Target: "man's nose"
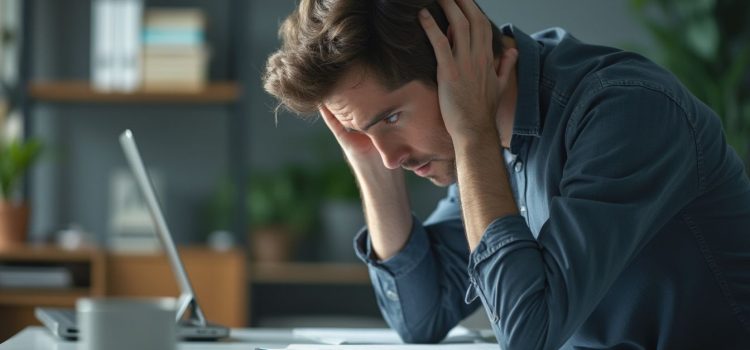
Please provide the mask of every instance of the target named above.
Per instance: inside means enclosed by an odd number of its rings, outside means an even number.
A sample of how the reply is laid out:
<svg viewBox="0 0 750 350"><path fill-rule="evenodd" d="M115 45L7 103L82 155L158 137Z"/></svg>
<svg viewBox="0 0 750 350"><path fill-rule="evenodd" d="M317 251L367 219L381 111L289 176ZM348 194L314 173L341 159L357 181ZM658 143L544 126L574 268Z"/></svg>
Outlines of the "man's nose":
<svg viewBox="0 0 750 350"><path fill-rule="evenodd" d="M403 146L396 143L383 142L378 140L373 140L374 145L380 154L383 161L385 167L392 170L399 168L402 164L408 157L408 153L407 148Z"/></svg>

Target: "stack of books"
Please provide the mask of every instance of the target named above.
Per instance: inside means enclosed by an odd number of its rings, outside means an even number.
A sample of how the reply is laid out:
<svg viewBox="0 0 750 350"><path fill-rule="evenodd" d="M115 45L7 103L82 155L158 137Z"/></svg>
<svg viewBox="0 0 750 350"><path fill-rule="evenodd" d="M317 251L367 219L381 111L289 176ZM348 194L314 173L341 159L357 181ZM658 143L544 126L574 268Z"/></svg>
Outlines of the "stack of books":
<svg viewBox="0 0 750 350"><path fill-rule="evenodd" d="M93 0L92 4L91 53L91 66L92 84L95 90L107 92L129 92L137 89L140 85L140 36L143 4L141 0Z"/></svg>
<svg viewBox="0 0 750 350"><path fill-rule="evenodd" d="M198 9L186 8L155 8L146 10L144 17L144 26L142 38L143 47L142 54L142 86L143 90L194 91L200 90L206 85L207 75L208 50L205 41L205 18L203 12Z"/></svg>

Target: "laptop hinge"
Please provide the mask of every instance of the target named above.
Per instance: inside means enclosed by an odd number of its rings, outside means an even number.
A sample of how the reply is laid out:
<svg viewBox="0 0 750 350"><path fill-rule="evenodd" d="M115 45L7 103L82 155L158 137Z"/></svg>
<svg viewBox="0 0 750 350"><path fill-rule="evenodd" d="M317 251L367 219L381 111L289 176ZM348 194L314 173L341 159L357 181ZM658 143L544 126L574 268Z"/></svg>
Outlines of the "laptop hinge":
<svg viewBox="0 0 750 350"><path fill-rule="evenodd" d="M191 325L202 327L206 327L206 320L201 309L193 295L189 293L181 294L181 295L178 301L178 307L176 317L176 323L185 320Z"/></svg>

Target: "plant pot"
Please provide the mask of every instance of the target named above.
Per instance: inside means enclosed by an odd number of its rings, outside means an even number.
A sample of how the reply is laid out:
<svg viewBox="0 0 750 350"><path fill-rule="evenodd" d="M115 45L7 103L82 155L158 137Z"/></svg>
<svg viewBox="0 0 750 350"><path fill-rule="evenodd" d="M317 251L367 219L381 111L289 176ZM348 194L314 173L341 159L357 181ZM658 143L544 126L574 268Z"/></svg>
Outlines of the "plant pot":
<svg viewBox="0 0 750 350"><path fill-rule="evenodd" d="M25 244L27 235L29 211L28 207L26 203L15 204L7 201L0 201L0 249L6 249L6 248Z"/></svg>
<svg viewBox="0 0 750 350"><path fill-rule="evenodd" d="M325 200L321 206L321 210L324 247L322 253L326 261L345 262L354 262L358 261L353 246L353 239L355 235L364 225L365 221L362 207L359 201L341 200Z"/></svg>
<svg viewBox="0 0 750 350"><path fill-rule="evenodd" d="M251 255L254 261L265 263L278 263L288 261L291 259L294 242L291 233L287 228L280 226L268 227L255 229L250 236L250 245Z"/></svg>

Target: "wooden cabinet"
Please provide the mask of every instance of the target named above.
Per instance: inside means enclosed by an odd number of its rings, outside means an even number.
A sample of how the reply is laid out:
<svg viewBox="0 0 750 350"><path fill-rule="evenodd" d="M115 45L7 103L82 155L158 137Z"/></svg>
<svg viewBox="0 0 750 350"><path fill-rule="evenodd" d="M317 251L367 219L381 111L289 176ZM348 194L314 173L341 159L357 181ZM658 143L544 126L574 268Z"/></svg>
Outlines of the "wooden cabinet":
<svg viewBox="0 0 750 350"><path fill-rule="evenodd" d="M197 299L208 320L230 327L243 327L248 324L247 313L247 284L246 261L243 253L238 250L219 252L204 248L186 247L180 249L179 253L189 277ZM107 272L106 276L107 296L179 296L178 285L167 259L163 254L138 255L118 253L109 253L107 257Z"/></svg>
<svg viewBox="0 0 750 350"><path fill-rule="evenodd" d="M0 343L28 325L39 324L33 316L33 309L38 306L50 306L73 307L77 298L94 296L132 297L179 296L177 282L164 254L136 254L107 252L94 248L68 251L57 248L24 246L0 252L0 264L20 266L68 266L77 274L73 287L61 289L0 288ZM244 253L239 250L220 252L203 247L183 247L178 250L203 311L210 321L233 327L242 327L248 324L248 300L246 261Z"/></svg>
<svg viewBox="0 0 750 350"><path fill-rule="evenodd" d="M104 296L106 290L104 274L105 274L104 254L96 249L84 249L73 251L67 251L50 247L37 247L21 246L0 251L0 264L16 266L64 266L71 269L75 275L73 287L64 289L0 288L0 343L19 331L27 325L38 324L33 314L35 306L73 306L78 298L92 296Z"/></svg>

